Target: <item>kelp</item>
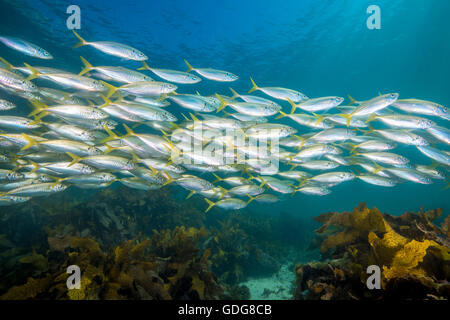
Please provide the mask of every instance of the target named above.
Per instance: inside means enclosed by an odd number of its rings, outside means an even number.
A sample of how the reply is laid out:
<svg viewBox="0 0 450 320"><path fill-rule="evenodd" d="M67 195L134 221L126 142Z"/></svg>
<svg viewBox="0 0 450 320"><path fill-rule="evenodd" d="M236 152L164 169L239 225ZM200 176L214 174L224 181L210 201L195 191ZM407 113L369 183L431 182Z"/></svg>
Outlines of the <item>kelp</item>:
<svg viewBox="0 0 450 320"><path fill-rule="evenodd" d="M145 239L141 236L124 242L110 251L103 251L96 241L88 237L65 236L61 237L49 237L51 253L57 253L58 259L48 256L50 270L37 279L29 278L25 284L13 287L0 297L2 299L68 299L75 300L108 299L217 299L223 292L223 288L218 284L214 274L209 271L209 250L200 251L197 247L199 239L206 234L204 229L178 227L172 230L157 232L149 239ZM81 278L80 289L68 289L66 283L68 275L65 268L70 265L78 265L81 271ZM23 262L30 262L41 261L40 255L35 254Z"/></svg>
<svg viewBox="0 0 450 320"><path fill-rule="evenodd" d="M448 231L448 216L440 227L432 222L442 215L442 209L423 211L423 207L418 213L407 212L399 217L383 214L376 208L370 209L363 203L349 212L329 212L314 219L323 226L316 230L318 237L315 241L315 246L319 246L324 262L317 264L296 265L295 270L297 277L297 288L295 297L299 299L365 299L398 298L438 299L450 297L450 253ZM369 265L379 266L381 270L381 290L368 290L366 286L367 275L366 270Z"/></svg>

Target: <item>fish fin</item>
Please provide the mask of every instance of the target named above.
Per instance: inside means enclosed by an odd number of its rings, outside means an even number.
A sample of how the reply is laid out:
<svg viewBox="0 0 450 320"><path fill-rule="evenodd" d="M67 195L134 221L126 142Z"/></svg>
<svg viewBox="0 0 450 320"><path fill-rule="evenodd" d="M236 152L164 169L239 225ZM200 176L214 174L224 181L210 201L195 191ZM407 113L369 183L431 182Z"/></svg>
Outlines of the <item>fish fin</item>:
<svg viewBox="0 0 450 320"><path fill-rule="evenodd" d="M28 115L30 117L38 114L43 112L44 111L48 108L48 106L39 101L35 100L31 100L31 106L32 106L34 110ZM43 117L42 115L41 119Z"/></svg>
<svg viewBox="0 0 450 320"><path fill-rule="evenodd" d="M231 91L233 95L232 95L231 99L234 99L241 96L232 88L230 86L229 89Z"/></svg>
<svg viewBox="0 0 450 320"><path fill-rule="evenodd" d="M112 101L108 98L106 97L102 94L100 94L100 97L104 100L104 104L103 104L97 107L100 109L103 108L112 104Z"/></svg>
<svg viewBox="0 0 450 320"><path fill-rule="evenodd" d="M40 116L33 116L33 119L35 119L28 124L30 125L40 124L39 125L43 124L45 125L45 123L40 119L43 118L45 116L42 112Z"/></svg>
<svg viewBox="0 0 450 320"><path fill-rule="evenodd" d="M373 170L373 174L376 174L385 169L386 168L384 168L378 164L376 162L375 164L375 169Z"/></svg>
<svg viewBox="0 0 450 320"><path fill-rule="evenodd" d="M448 181L446 181L447 185L440 190L442 191L446 190L450 188L450 182Z"/></svg>
<svg viewBox="0 0 450 320"><path fill-rule="evenodd" d="M226 111L222 111L226 117L230 117L231 115L232 114Z"/></svg>
<svg viewBox="0 0 450 320"><path fill-rule="evenodd" d="M5 58L0 57L0 61L4 64L5 64L7 70L13 71L12 70L16 68L10 63L4 59Z"/></svg>
<svg viewBox="0 0 450 320"><path fill-rule="evenodd" d="M38 145L38 142L26 134L24 133L22 133L23 138L27 141L27 144L20 149L20 151L23 151L28 149L36 145Z"/></svg>
<svg viewBox="0 0 450 320"><path fill-rule="evenodd" d="M113 151L120 148L121 147L112 147L106 144L104 144L104 146L106 149L104 153L104 154L108 154Z"/></svg>
<svg viewBox="0 0 450 320"><path fill-rule="evenodd" d="M170 134L166 132L162 129L159 129L163 134L165 137L169 137L170 135Z"/></svg>
<svg viewBox="0 0 450 320"><path fill-rule="evenodd" d="M193 122L200 122L202 121L198 119L194 114L190 113L188 114L190 115Z"/></svg>
<svg viewBox="0 0 450 320"><path fill-rule="evenodd" d="M259 88L256 84L252 78L251 76L250 78L251 82L253 86L252 87L248 92L249 93L250 93L259 89Z"/></svg>
<svg viewBox="0 0 450 320"><path fill-rule="evenodd" d="M378 116L374 113L372 114L371 114L365 122L366 123L368 123L376 119L377 117Z"/></svg>
<svg viewBox="0 0 450 320"><path fill-rule="evenodd" d="M246 194L249 198L248 202L247 200L247 205L248 205L253 201L257 198L256 197L252 197L250 194Z"/></svg>
<svg viewBox="0 0 450 320"><path fill-rule="evenodd" d="M108 133L108 137L100 141L101 144L103 144L110 141L122 139L118 136L110 129L105 125L103 125L104 130Z"/></svg>
<svg viewBox="0 0 450 320"><path fill-rule="evenodd" d="M42 76L42 72L41 74L38 70L26 63L24 63L25 67L29 70L30 70L31 74L25 79L27 80L31 80L36 78L40 76Z"/></svg>
<svg viewBox="0 0 450 320"><path fill-rule="evenodd" d="M182 117L187 121L191 121L190 120L184 113L181 113Z"/></svg>
<svg viewBox="0 0 450 320"><path fill-rule="evenodd" d="M358 147L359 145L354 144L349 142L345 143L351 147L350 153L351 153L353 154Z"/></svg>
<svg viewBox="0 0 450 320"><path fill-rule="evenodd" d="M216 203L213 202L207 198L205 198L205 200L208 204L209 205L207 209L205 211L206 214Z"/></svg>
<svg viewBox="0 0 450 320"><path fill-rule="evenodd" d="M309 178L305 178L301 181L300 182L298 186L298 188L302 187L308 180L309 182Z"/></svg>
<svg viewBox="0 0 450 320"><path fill-rule="evenodd" d="M341 117L346 119L346 124L348 128L350 125L351 119L353 115L354 114L348 114L342 113L338 115L341 116Z"/></svg>
<svg viewBox="0 0 450 320"><path fill-rule="evenodd" d="M351 95L347 94L348 99L349 97L350 103L349 102L350 106L352 104L360 104L360 101L355 100Z"/></svg>
<svg viewBox="0 0 450 320"><path fill-rule="evenodd" d="M283 112L284 111L279 110L280 115L279 115L276 117L274 118L277 119L283 118L289 115Z"/></svg>
<svg viewBox="0 0 450 320"><path fill-rule="evenodd" d="M261 183L258 187L261 188L266 184L266 182L260 175L259 179L260 178L262 182Z"/></svg>
<svg viewBox="0 0 450 320"><path fill-rule="evenodd" d="M221 103L221 104L217 110L216 111L217 114L219 112L227 106L227 102L219 95L216 93L215 95Z"/></svg>
<svg viewBox="0 0 450 320"><path fill-rule="evenodd" d="M289 98L287 98L287 100L291 106L291 109L290 114L293 114L295 111L297 107L297 105Z"/></svg>
<svg viewBox="0 0 450 320"><path fill-rule="evenodd" d="M436 162L437 161L432 160L431 164L427 165L426 167L430 169L434 169L439 166L440 166L440 163Z"/></svg>
<svg viewBox="0 0 450 320"><path fill-rule="evenodd" d="M219 177L217 174L213 173L212 173L216 179L216 180L212 182L213 184L219 182L223 180L223 178Z"/></svg>
<svg viewBox="0 0 450 320"><path fill-rule="evenodd" d="M184 61L187 66L187 71L185 72L189 72L193 70L194 70L194 69L186 59L184 59Z"/></svg>
<svg viewBox="0 0 450 320"><path fill-rule="evenodd" d="M80 73L77 75L81 76L92 70L94 68L84 57L80 56L80 58L84 66L84 67Z"/></svg>
<svg viewBox="0 0 450 320"><path fill-rule="evenodd" d="M108 98L114 94L119 88L112 85L104 81L100 80L100 84L101 83L109 89L108 94L105 96Z"/></svg>
<svg viewBox="0 0 450 320"><path fill-rule="evenodd" d="M142 61L142 67L141 67L136 70L151 70L147 63L144 61Z"/></svg>
<svg viewBox="0 0 450 320"><path fill-rule="evenodd" d="M35 172L40 168L41 168L41 166L35 162L31 160L29 160L30 164L32 164L33 168L30 172L30 173L34 173Z"/></svg>
<svg viewBox="0 0 450 320"><path fill-rule="evenodd" d="M169 122L173 127L174 129L178 129L181 127L179 125L174 122Z"/></svg>
<svg viewBox="0 0 450 320"><path fill-rule="evenodd" d="M123 125L126 131L126 135L124 137L132 136L136 136L136 133L124 123Z"/></svg>
<svg viewBox="0 0 450 320"><path fill-rule="evenodd" d="M170 175L167 171L166 173L167 179L166 183L165 181L162 186L168 185L169 184L175 181Z"/></svg>
<svg viewBox="0 0 450 320"><path fill-rule="evenodd" d="M88 44L89 43L85 41L78 33L73 30L72 31L77 38L78 38L79 42L73 46L74 49L79 47L84 46Z"/></svg>
<svg viewBox="0 0 450 320"><path fill-rule="evenodd" d="M77 163L81 160L82 160L82 158L70 152L66 152L66 154L70 156L72 158L72 162L67 166L69 167Z"/></svg>
<svg viewBox="0 0 450 320"><path fill-rule="evenodd" d="M185 199L186 200L192 197L196 192L195 190L192 190L187 196Z"/></svg>
<svg viewBox="0 0 450 320"><path fill-rule="evenodd" d="M299 140L303 142L296 148L299 150L303 147L308 139L305 138L297 135L292 135L295 137Z"/></svg>
<svg viewBox="0 0 450 320"><path fill-rule="evenodd" d="M222 191L222 195L219 196L219 200L220 200L230 191L228 190L227 190L224 188L220 186L217 187Z"/></svg>
<svg viewBox="0 0 450 320"><path fill-rule="evenodd" d="M313 113L313 114L317 119L317 120L315 124L316 125L317 125L324 121L325 119L326 118L322 115L318 115L320 114Z"/></svg>

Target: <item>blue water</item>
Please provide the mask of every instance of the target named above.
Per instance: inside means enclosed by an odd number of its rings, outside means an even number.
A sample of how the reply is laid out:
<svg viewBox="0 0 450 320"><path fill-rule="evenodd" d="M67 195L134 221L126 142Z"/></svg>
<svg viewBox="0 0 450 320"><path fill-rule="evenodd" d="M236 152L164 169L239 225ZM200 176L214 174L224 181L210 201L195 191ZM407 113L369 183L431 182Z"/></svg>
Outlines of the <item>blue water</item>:
<svg viewBox="0 0 450 320"><path fill-rule="evenodd" d="M0 6L0 34L17 36L38 44L47 49L55 56L54 60L38 63L78 72L80 66L79 55L85 56L94 65L120 64L135 69L140 63L125 61L103 55L92 48L69 49L76 43L74 36L66 29L66 7L71 4L80 5L82 17L80 35L89 40L112 40L132 45L149 55L149 66L185 70L183 59L188 59L193 66L223 69L239 75L240 79L232 85L241 94L250 88L249 76L262 86L280 86L299 90L310 97L334 95L343 96L349 93L357 99L368 99L382 92L398 92L402 98L411 97L434 101L450 107L450 91L448 85L450 70L450 2L445 0L364 0L240 1L90 1L86 0L70 1L5 0ZM443 182L426 185L407 183L391 188L376 187L362 182L354 181L334 188L330 195L323 197L308 196L299 194L275 205L267 206L253 205L252 209L264 212L294 211L302 215L316 215L323 212L350 209L362 201L393 214L400 214L405 211L441 207L448 213L450 209L449 191L442 191ZM367 6L377 4L381 9L381 30L369 30L366 26ZM196 88L204 95L216 92L228 94L228 85L203 80ZM408 146L406 153L413 162L426 164L430 161ZM10 50L2 50L5 58L15 64L22 64L24 57ZM187 92L194 90L186 86L182 91Z"/></svg>

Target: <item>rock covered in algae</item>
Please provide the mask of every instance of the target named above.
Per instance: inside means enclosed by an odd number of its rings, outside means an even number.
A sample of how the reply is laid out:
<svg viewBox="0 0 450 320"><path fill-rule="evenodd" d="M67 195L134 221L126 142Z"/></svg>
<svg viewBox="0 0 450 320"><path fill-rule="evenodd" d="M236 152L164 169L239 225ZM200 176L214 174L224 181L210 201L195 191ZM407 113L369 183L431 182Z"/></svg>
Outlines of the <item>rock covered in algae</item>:
<svg viewBox="0 0 450 320"><path fill-rule="evenodd" d="M448 299L450 295L450 253L448 227L449 217L446 218L440 227L432 222L442 215L441 208L424 212L422 208L418 213L408 212L398 217L382 213L376 208L370 209L363 203L349 212L329 212L314 219L323 226L316 230L318 237L314 243L319 247L324 261L296 266L297 286L295 298L300 299L426 299ZM381 290L368 290L366 283L368 276L366 269L371 265L379 266L381 270Z"/></svg>

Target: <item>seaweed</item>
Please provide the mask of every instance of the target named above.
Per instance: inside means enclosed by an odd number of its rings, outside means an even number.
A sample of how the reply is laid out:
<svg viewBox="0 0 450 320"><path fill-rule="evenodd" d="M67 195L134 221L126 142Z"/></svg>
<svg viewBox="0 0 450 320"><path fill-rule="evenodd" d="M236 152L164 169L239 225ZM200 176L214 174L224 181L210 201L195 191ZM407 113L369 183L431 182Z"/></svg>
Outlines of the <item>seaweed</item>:
<svg viewBox="0 0 450 320"><path fill-rule="evenodd" d="M49 271L38 278L29 278L25 284L11 288L0 297L2 299L61 299L80 300L103 299L217 299L223 292L223 288L218 284L214 274L209 271L209 250L200 251L196 247L200 238L206 234L204 229L178 227L173 230L168 230L157 232L149 239L144 239L140 236L125 242L109 251L104 252L96 241L88 237L48 237L53 251L58 253L57 257L50 255L44 258L49 259ZM66 282L67 278L66 269L68 265L78 265L82 271L80 289L67 289ZM26 262L42 261L41 255L33 255Z"/></svg>
<svg viewBox="0 0 450 320"><path fill-rule="evenodd" d="M379 299L383 298L410 299L448 299L450 290L450 252L448 232L448 216L440 227L431 222L443 215L441 208L424 212L423 208L417 213L408 212L398 217L382 213L376 208L370 209L363 203L350 212L329 212L314 219L324 225L315 231L319 236L314 243L320 245L323 262L296 265L295 269L297 280L296 299ZM377 265L382 269L381 290L368 290L366 286L366 270L369 265Z"/></svg>

